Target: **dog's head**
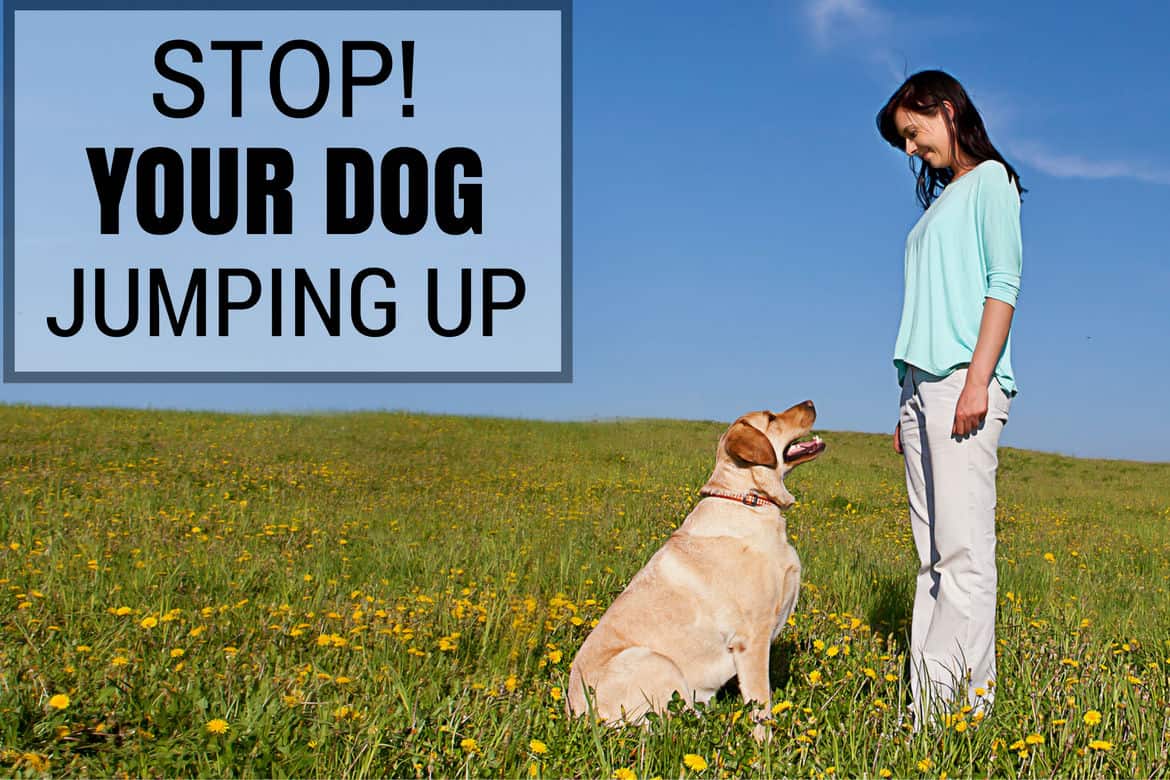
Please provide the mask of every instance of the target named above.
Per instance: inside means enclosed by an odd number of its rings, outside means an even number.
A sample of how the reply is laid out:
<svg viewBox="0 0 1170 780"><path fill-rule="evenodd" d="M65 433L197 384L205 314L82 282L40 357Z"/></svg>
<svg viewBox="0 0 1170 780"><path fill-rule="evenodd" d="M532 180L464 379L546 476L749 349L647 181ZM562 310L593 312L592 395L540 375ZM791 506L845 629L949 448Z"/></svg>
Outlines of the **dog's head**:
<svg viewBox="0 0 1170 780"><path fill-rule="evenodd" d="M721 437L717 448L716 467L707 485L737 492L753 490L763 493L783 507L791 506L796 500L784 487L783 477L796 466L814 459L827 447L819 437L799 441L809 433L816 418L814 403L810 400L795 405L779 414L768 411L751 412L738 418Z"/></svg>

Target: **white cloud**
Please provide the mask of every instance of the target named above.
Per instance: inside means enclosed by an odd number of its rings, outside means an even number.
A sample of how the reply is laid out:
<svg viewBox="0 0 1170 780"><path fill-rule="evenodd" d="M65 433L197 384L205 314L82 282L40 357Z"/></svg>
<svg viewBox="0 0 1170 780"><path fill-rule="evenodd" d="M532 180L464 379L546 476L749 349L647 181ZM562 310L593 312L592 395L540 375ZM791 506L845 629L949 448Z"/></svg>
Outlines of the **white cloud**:
<svg viewBox="0 0 1170 780"><path fill-rule="evenodd" d="M1009 147L1013 156L1027 164L1049 175L1064 178L1103 179L1125 178L1160 184L1170 184L1170 171L1151 163L1119 160L1095 160L1076 155L1057 153L1031 142L1012 142Z"/></svg>
<svg viewBox="0 0 1170 780"><path fill-rule="evenodd" d="M908 76L909 63L905 56L892 48L888 43L893 34L894 22L892 15L867 0L804 0L802 7L804 23L811 41L820 52L827 52L834 49L844 49L863 60L868 66L885 75L892 90Z"/></svg>
<svg viewBox="0 0 1170 780"><path fill-rule="evenodd" d="M825 49L830 48L834 41L847 37L870 36L883 32L888 23L888 15L872 6L867 0L808 0L805 4L805 17L810 26L814 41L818 47Z"/></svg>

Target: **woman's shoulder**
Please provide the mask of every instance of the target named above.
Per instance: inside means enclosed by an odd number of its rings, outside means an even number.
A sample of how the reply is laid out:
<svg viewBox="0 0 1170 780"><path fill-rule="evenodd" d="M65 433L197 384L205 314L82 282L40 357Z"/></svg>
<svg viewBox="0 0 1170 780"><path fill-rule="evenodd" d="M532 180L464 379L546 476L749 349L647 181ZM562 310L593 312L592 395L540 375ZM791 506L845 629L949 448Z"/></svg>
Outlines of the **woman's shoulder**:
<svg viewBox="0 0 1170 780"><path fill-rule="evenodd" d="M971 173L984 177L1008 178L1007 168L1000 161L993 159L987 159L977 164Z"/></svg>
<svg viewBox="0 0 1170 780"><path fill-rule="evenodd" d="M971 173L982 179L986 179L997 183L1010 184L1014 187L1014 184L1006 167L1002 162L992 159L987 159L977 164Z"/></svg>
<svg viewBox="0 0 1170 780"><path fill-rule="evenodd" d="M1006 199L1013 196L1018 203L1019 193L1016 183L1011 177L1005 165L997 160L989 159L981 162L968 174L974 179L975 186L974 190L976 199L983 199L990 198L994 200Z"/></svg>

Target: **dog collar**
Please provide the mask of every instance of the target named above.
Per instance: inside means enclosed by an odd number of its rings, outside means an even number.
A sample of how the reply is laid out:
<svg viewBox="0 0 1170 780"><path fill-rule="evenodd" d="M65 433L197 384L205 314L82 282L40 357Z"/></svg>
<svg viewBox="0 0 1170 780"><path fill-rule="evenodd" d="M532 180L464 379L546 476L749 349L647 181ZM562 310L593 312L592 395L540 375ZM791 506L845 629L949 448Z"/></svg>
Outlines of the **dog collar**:
<svg viewBox="0 0 1170 780"><path fill-rule="evenodd" d="M714 489L710 490L700 490L700 497L714 497L727 499L737 501L751 507L756 507L766 503L771 504L780 508L779 504L768 497L757 493L739 493L727 492Z"/></svg>

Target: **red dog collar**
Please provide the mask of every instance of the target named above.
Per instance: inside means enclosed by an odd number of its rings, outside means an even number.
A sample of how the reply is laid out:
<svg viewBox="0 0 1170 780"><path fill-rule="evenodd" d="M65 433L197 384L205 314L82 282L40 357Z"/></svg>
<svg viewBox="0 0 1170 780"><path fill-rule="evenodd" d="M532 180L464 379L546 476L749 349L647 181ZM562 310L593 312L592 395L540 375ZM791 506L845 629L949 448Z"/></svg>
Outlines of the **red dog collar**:
<svg viewBox="0 0 1170 780"><path fill-rule="evenodd" d="M699 492L701 497L714 497L727 499L737 501L751 507L756 507L766 503L771 504L780 508L779 504L768 497L757 493L735 493L716 490L703 490Z"/></svg>

